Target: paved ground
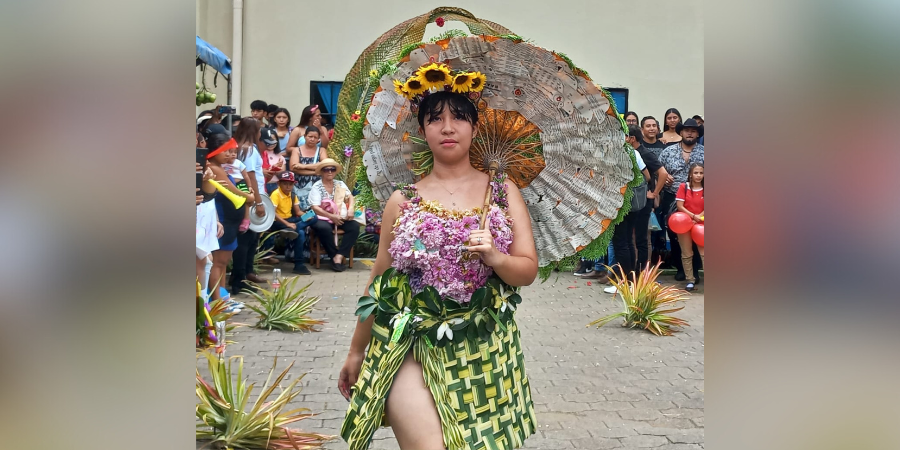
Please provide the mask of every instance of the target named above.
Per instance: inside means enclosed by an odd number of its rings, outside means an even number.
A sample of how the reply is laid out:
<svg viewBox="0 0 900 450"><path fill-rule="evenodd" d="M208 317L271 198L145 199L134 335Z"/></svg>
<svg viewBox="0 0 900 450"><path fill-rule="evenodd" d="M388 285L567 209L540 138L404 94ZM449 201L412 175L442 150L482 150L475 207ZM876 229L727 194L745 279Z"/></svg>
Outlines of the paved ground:
<svg viewBox="0 0 900 450"><path fill-rule="evenodd" d="M524 302L517 314L540 431L526 440L525 449L569 449L646 448L680 450L703 448L704 434L704 299L701 283L678 316L687 320L692 326L672 337L657 337L645 331L622 328L617 321L600 329L584 327L592 320L616 312L620 305L615 303L611 295L602 293L602 285L587 286L585 281L567 273L523 289ZM295 360L292 377L308 371L302 383L303 389L292 406L309 408L321 415L299 423L303 430L338 435L347 404L336 388L339 371L347 352L354 325L354 306L368 276L368 267L357 262L351 270L338 274L326 269L313 270L311 293L322 297L313 316L329 321L320 332L299 334L243 328L238 331L226 353L245 356L245 374L261 386L276 356L281 368ZM398 449L397 445L389 428L376 432L372 449ZM252 312L246 310L235 317L237 322L254 323ZM327 449L346 449L346 443L339 439L327 445ZM282 264L282 270L287 274L291 266ZM670 276L662 282L674 283Z"/></svg>

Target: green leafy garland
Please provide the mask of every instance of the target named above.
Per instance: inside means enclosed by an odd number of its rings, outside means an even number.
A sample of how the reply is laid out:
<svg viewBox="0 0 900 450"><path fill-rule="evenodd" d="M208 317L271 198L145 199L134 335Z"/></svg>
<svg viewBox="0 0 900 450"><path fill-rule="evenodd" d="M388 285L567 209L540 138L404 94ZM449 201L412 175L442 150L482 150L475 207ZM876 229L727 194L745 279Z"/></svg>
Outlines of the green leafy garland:
<svg viewBox="0 0 900 450"><path fill-rule="evenodd" d="M517 289L507 285L495 275L491 276L484 286L474 292L469 303L464 305L447 298L442 298L434 287L428 286L420 293L412 296L408 276L391 268L375 278L368 291L369 295L358 299L356 314L361 323L374 313L376 324L391 330L389 349L408 335L423 338L429 347L442 347L452 342L458 343L464 340L488 339L497 326L505 332L517 306L522 300Z"/></svg>

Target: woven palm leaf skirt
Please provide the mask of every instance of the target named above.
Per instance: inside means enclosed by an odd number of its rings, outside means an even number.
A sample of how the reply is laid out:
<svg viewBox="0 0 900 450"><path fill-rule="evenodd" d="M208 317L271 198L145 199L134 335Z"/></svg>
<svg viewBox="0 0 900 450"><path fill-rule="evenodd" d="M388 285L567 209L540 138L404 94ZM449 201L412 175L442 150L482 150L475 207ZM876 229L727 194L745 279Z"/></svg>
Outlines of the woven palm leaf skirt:
<svg viewBox="0 0 900 450"><path fill-rule="evenodd" d="M448 450L501 450L519 448L527 437L535 432L536 422L528 379L525 372L518 328L513 318L506 325L506 331L498 326L487 340L466 340L441 347L433 347L424 339L409 337L399 342L390 343L390 330L377 324L373 324L372 339L341 430L341 435L350 445L351 450L367 450L375 429L386 424L384 409L391 383L408 351L412 350L417 361L422 364L424 378L432 393L441 419L444 442Z"/></svg>

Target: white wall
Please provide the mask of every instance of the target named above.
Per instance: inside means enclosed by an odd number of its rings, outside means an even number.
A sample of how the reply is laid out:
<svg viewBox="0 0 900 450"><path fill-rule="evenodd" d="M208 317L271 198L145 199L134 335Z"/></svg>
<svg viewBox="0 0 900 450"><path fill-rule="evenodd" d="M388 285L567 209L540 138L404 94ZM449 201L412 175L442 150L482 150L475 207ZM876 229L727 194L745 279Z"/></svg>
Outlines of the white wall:
<svg viewBox="0 0 900 450"><path fill-rule="evenodd" d="M643 0L588 1L560 0L550 3L534 0L523 0L519 2L459 0L452 5L468 10L477 17L498 23L540 46L567 54L578 66L588 71L594 81L605 87L629 87L629 107L641 116L652 115L660 119L667 108L676 106L686 118L703 112L704 78L702 1L698 0L676 2ZM310 102L310 80L342 81L362 50L383 33L403 21L449 3L444 0L317 1L279 0L244 0L243 88L241 114L249 115L249 102L260 99L288 108L296 124L301 110ZM231 56L232 0L197 0L198 35ZM447 22L442 29L433 24L426 29L425 40L449 29L467 29L459 22ZM221 99L226 97L221 83Z"/></svg>

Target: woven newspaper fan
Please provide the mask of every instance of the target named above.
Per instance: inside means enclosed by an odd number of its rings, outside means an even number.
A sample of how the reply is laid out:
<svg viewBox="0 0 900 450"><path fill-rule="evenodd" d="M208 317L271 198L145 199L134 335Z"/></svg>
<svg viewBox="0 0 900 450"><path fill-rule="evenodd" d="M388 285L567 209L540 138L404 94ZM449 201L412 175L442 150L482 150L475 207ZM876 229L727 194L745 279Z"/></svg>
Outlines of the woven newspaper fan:
<svg viewBox="0 0 900 450"><path fill-rule="evenodd" d="M638 178L633 157L624 145L623 128L609 97L590 80L585 72L572 65L564 56L532 45L503 29L495 31L474 36L454 36L431 43L409 44L392 60L373 62L372 77L354 102L360 109L360 119L349 127L347 138L362 150L364 170L357 171L364 198L370 191L374 201L385 202L397 183L415 183L417 173L428 172L429 150L421 142L416 118L407 99L394 91L393 80L404 81L421 66L430 62L443 62L454 70L477 71L486 74L487 80L477 102L479 113L479 131L470 151L473 165L486 170L493 166L507 174L520 188L531 215L540 266L545 268L577 254L592 258L604 253L614 226L630 208L630 190L626 188ZM434 20L446 9L440 9L416 19ZM453 10L470 22L481 23L476 19Z"/></svg>

